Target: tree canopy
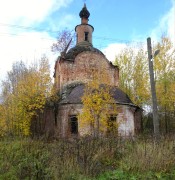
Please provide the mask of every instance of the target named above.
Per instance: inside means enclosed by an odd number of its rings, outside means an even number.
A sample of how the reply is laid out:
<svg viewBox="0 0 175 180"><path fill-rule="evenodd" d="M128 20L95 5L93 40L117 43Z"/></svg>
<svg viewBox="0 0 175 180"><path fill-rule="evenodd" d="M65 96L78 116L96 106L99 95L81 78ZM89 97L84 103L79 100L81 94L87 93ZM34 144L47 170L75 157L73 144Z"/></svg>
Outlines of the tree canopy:
<svg viewBox="0 0 175 180"><path fill-rule="evenodd" d="M31 120L33 116L37 115L37 112L43 109L45 105L47 99L50 95L51 91L51 82L49 66L48 60L46 57L42 57L38 64L35 64L28 67L21 61L19 62L15 62L12 67L12 70L8 72L7 77L2 83L2 91L1 96L2 102L0 108L0 135L8 134L19 135L26 135L26 136L30 134L30 128Z"/></svg>
<svg viewBox="0 0 175 180"><path fill-rule="evenodd" d="M174 120L175 118L175 78L175 51L173 45L171 41L168 37L162 37L160 42L154 44L153 49L154 53L158 48L161 52L153 59L154 63L154 71L155 75L156 91L157 95L159 116L161 123L162 129L165 129L166 132L174 128L175 126ZM133 48L129 46L120 53L120 54L116 56L115 63L119 66L120 70L120 83L119 87L125 92L129 95L133 102L141 107L147 111L149 106L151 108L151 99L150 86L148 66L147 51L144 47Z"/></svg>

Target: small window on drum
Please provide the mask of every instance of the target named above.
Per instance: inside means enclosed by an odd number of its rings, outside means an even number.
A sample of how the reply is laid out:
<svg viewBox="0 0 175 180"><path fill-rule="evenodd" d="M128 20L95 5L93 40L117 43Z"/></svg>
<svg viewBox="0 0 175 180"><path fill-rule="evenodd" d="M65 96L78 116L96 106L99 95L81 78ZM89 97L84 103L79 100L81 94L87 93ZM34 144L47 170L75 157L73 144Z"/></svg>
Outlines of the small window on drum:
<svg viewBox="0 0 175 180"><path fill-rule="evenodd" d="M85 32L85 41L88 41L88 32Z"/></svg>
<svg viewBox="0 0 175 180"><path fill-rule="evenodd" d="M78 120L76 116L70 116L69 121L70 129L70 133L73 134L78 134Z"/></svg>

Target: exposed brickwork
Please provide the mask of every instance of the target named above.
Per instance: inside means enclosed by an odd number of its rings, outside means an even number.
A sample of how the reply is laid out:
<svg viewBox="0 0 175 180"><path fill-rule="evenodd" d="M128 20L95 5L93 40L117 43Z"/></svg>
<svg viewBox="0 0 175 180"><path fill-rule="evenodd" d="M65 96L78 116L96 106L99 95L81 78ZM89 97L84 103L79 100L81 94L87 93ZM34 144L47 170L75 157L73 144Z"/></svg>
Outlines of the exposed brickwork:
<svg viewBox="0 0 175 180"><path fill-rule="evenodd" d="M71 137L70 129L69 124L69 120L70 116L76 115L80 113L81 113L82 109L82 104L67 104L60 106L59 109L58 119L57 120L59 124L59 135L62 137ZM84 134L85 129L81 129L79 125L79 122L78 124L78 135L80 136Z"/></svg>
<svg viewBox="0 0 175 180"><path fill-rule="evenodd" d="M87 37L88 39L86 40L92 44L92 37L93 27L90 25L86 24L82 24L77 26L76 25L77 39L77 44L81 42L85 41L85 32L89 33L88 34Z"/></svg>
<svg viewBox="0 0 175 180"><path fill-rule="evenodd" d="M100 70L100 68L103 68L109 76L109 84L112 86L118 86L119 74L118 68L111 65L109 61L103 56L99 54L90 52L85 52L81 53L76 57L74 61L59 61L57 66L56 73L55 81L57 89L61 89L62 87L74 82L87 82L92 79L92 71L93 69ZM101 74L98 75L101 76Z"/></svg>
<svg viewBox="0 0 175 180"><path fill-rule="evenodd" d="M125 105L119 105L118 108L117 122L115 122L119 124L118 130L118 134L122 136L136 135L135 134L135 126L134 115L133 110L134 112L136 108L134 107L129 107ZM57 119L59 126L58 124L59 133L60 137L70 137L72 136L70 132L69 121L69 117L73 115L76 115L82 112L82 105L80 104L67 104L59 107L59 112L58 119ZM90 126L82 127L80 126L80 122L78 122L78 136L82 136L85 135L90 134ZM139 122L138 120L137 124Z"/></svg>
<svg viewBox="0 0 175 180"><path fill-rule="evenodd" d="M46 106L48 107L45 107L43 111L38 112L37 116L34 116L31 123L31 131L33 136L39 136L44 135L50 137L55 135L55 117L54 108L52 107Z"/></svg>

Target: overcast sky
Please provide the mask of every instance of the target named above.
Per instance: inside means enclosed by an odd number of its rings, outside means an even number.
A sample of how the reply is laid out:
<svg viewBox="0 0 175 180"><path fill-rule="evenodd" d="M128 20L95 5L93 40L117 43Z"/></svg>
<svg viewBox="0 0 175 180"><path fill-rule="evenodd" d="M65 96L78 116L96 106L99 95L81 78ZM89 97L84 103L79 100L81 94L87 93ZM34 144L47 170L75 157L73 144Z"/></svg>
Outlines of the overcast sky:
<svg viewBox="0 0 175 180"><path fill-rule="evenodd" d="M75 26L80 23L79 13L83 6L84 2L83 0L0 0L0 60L1 63L0 68L0 81L5 77L5 73L10 70L13 62L21 60L28 63L41 57L42 54L46 54L49 58L51 66L51 72L53 72L53 65L58 54L53 54L50 47L57 37L57 32L66 28L74 30ZM87 7L90 12L89 23L94 26L93 41L93 45L101 50L106 54L107 58L111 61L115 59L115 55L128 43L132 43L139 42L146 43L146 38L150 36L153 41L158 41L162 34L166 34L175 42L175 0L96 0L86 0Z"/></svg>

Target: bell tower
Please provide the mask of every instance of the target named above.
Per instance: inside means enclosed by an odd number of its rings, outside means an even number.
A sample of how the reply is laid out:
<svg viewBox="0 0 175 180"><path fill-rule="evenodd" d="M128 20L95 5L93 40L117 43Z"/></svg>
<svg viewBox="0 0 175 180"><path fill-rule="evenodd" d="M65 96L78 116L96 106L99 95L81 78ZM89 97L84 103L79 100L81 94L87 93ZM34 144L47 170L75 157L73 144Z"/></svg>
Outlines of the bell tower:
<svg viewBox="0 0 175 180"><path fill-rule="evenodd" d="M89 19L88 19L90 15L89 11L88 11L85 3L84 6L80 12L79 15L81 19L81 24L76 26L75 29L75 30L77 34L77 45L85 46L89 45L92 46L92 34L94 30L93 26L92 26L89 24L88 23Z"/></svg>

